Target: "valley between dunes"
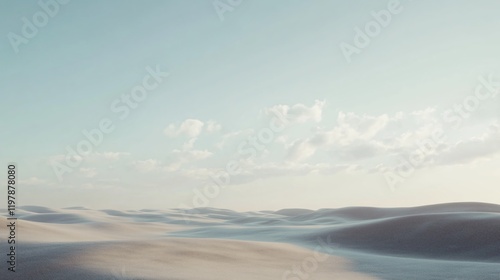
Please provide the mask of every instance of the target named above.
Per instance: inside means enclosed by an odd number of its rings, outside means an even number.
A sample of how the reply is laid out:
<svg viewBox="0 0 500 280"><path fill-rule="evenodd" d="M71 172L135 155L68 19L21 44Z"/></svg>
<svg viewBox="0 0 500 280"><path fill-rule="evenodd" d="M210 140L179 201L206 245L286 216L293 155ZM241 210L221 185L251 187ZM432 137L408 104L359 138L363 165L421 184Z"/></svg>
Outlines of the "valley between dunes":
<svg viewBox="0 0 500 280"><path fill-rule="evenodd" d="M313 210L301 209L285 209L277 211L243 212L212 208L156 210L150 209L124 211L110 210L93 210L80 207L57 209L35 206L17 208L16 273L9 272L6 265L8 246L5 233L0 238L3 261L1 279L243 279L354 279L500 279L500 205L478 203L451 203L407 208L381 208L355 207ZM0 219L2 224L8 224L6 213Z"/></svg>

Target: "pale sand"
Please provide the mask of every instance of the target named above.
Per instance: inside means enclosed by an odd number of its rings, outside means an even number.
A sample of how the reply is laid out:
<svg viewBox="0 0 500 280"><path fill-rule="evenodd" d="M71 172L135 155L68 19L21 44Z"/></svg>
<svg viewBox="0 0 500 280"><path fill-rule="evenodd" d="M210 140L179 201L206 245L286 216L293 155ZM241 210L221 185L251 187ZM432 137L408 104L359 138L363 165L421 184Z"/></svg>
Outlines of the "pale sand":
<svg viewBox="0 0 500 280"><path fill-rule="evenodd" d="M122 212L107 212L90 210L52 209L40 209L35 210L41 212L49 211L52 213L39 213L27 211L19 211L25 220L18 220L18 265L16 274L2 270L2 279L34 279L38 280L47 279L228 279L347 279L378 279L364 274L353 271L349 261L340 257L324 254L295 245L273 242L240 241L227 239L199 238L183 238L167 236L171 232L198 227L186 223L174 224L165 223L161 218L168 216L168 212L160 214L134 213L131 217ZM305 262L311 274L301 269L301 274L284 278L286 270L292 270L294 266L301 266ZM2 235L2 252L5 252L5 239ZM5 224L7 219L0 216L0 223ZM203 222L218 221L207 217ZM138 214L144 221L134 221Z"/></svg>
<svg viewBox="0 0 500 280"><path fill-rule="evenodd" d="M500 280L500 206L480 203L453 203L409 208L375 208L357 207L313 210L301 209L287 209L278 211L244 212L210 208L182 211L177 209L129 211L75 209L52 209L34 206L18 209L19 218L17 232L17 273L8 273L5 263L7 249L6 234L0 235L1 264L0 279L68 280L97 279L269 279L283 280L326 279L385 279L389 280L412 279L418 280L439 279ZM0 215L0 224L7 224L6 217ZM296 266L300 270L283 277Z"/></svg>
<svg viewBox="0 0 500 280"><path fill-rule="evenodd" d="M293 265L301 265L305 259L314 257L314 252L296 246L277 243L236 241L230 240L173 238L140 242L122 242L115 244L107 244L87 251L79 256L77 263L90 270L108 273L111 267L115 275L137 278L158 279L261 279L282 279L285 271L291 270ZM313 272L313 279L376 279L350 270L349 262L339 257L321 255L322 262L317 262L317 268ZM297 279L290 276L285 279ZM315 265L311 264L311 272ZM72 265L71 261L66 265Z"/></svg>

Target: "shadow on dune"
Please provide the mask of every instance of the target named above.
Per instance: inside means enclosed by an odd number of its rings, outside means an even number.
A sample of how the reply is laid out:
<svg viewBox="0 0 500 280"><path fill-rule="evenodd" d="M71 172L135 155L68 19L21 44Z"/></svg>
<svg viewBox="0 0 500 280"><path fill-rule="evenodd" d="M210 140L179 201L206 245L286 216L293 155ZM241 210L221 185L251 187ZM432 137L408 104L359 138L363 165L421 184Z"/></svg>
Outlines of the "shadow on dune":
<svg viewBox="0 0 500 280"><path fill-rule="evenodd" d="M332 247L336 249L352 249L370 253L418 258L426 258L448 260L459 260L481 262L500 262L500 205L477 203L449 203L417 207L397 208L352 207L337 209L322 209L315 211L304 209L285 209L273 212L247 213L236 215L232 213L220 213L219 221L212 226L192 229L175 233L174 235L189 237L227 238L285 242L292 242L312 247L317 245L318 239L329 240ZM197 214L211 216L211 209L198 209Z"/></svg>
<svg viewBox="0 0 500 280"><path fill-rule="evenodd" d="M390 255L455 260L490 262L500 262L500 205L477 203L450 203L407 208L389 208L353 207L338 209L322 209L312 213L302 212L295 220L300 219L304 221L318 219L325 216L343 219L344 223L335 226L309 233L298 239L308 243L314 242L319 238L324 240L329 239L335 248L345 248Z"/></svg>
<svg viewBox="0 0 500 280"><path fill-rule="evenodd" d="M131 277L121 272L119 265L115 268L110 268L109 272L103 271L97 271L83 267L78 263L80 258L78 254L89 248L98 247L99 243L85 243L63 244L51 243L53 244L42 244L24 243L18 250L18 254L23 257L19 262L15 273L9 273L7 279L17 280L82 280L86 279L99 280L150 280L150 278L143 278ZM5 272L1 272L0 278L4 279L3 277Z"/></svg>

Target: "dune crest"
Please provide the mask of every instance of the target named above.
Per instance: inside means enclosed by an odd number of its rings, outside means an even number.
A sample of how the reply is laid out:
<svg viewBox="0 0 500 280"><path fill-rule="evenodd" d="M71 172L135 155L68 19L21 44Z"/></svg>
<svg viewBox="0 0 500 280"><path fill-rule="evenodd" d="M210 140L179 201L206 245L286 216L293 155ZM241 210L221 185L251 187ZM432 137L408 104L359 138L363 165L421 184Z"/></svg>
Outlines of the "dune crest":
<svg viewBox="0 0 500 280"><path fill-rule="evenodd" d="M37 206L27 206L19 208L19 271L13 279L228 279L401 279L402 275L415 273L415 264L426 269L425 273L408 279L442 279L456 274L471 279L497 279L497 267L500 260L500 205L479 203L453 203L407 208L390 208L352 207L337 209L287 209L272 211L239 212L212 208L156 210L152 209L121 211L111 209L95 210L79 207L56 209ZM6 238L2 235L0 241L5 251ZM6 216L0 216L0 223L7 223Z"/></svg>

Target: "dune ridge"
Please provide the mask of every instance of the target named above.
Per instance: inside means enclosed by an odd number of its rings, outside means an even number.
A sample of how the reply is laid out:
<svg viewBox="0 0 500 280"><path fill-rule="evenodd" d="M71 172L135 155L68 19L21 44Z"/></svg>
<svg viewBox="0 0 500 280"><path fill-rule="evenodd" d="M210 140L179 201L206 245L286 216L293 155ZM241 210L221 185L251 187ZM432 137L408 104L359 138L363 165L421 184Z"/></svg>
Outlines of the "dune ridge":
<svg viewBox="0 0 500 280"><path fill-rule="evenodd" d="M132 210L94 210L83 207L72 207L57 209L38 206L23 206L18 209L19 224L19 274L7 275L6 269L0 273L8 279L222 279L307 279L332 279L333 275L341 279L441 279L453 276L457 279L499 279L498 266L500 260L500 204L471 203L453 203L401 208L350 207L335 209L284 209L276 211L239 212L226 209L209 208L156 210L152 209ZM6 238L0 236L1 249L6 252ZM321 262L313 256L328 256ZM4 225L7 221L5 213L0 219ZM292 275L292 267L298 267L299 271Z"/></svg>

